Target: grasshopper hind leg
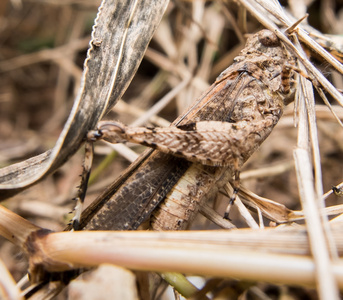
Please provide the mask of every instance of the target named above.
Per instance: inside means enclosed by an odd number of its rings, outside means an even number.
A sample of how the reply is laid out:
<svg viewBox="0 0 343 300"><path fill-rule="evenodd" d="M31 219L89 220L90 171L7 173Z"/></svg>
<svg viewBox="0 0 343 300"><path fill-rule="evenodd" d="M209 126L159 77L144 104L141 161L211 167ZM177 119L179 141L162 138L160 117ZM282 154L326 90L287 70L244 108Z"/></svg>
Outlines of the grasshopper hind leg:
<svg viewBox="0 0 343 300"><path fill-rule="evenodd" d="M233 192L230 198L228 206L226 208L224 215L224 219L230 220L229 215L231 209L236 199L237 195L239 191L240 185L240 170L238 166L238 162L239 161L235 160L234 167L234 175L233 188Z"/></svg>

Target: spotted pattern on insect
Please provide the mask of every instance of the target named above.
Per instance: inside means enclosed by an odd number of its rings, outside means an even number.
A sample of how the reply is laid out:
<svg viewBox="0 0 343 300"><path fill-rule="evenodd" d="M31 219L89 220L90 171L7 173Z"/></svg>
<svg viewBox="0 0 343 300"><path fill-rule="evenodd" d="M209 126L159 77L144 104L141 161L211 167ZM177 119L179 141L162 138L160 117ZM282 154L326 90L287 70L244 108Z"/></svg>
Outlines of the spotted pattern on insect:
<svg viewBox="0 0 343 300"><path fill-rule="evenodd" d="M164 201L153 215L152 228L159 230L186 228L198 210L201 203L216 193L228 179L234 177L234 194L230 203L232 203L239 188L239 170L244 163L270 134L282 115L284 105L293 100L294 89L292 68L284 68L285 64L295 65L295 58L291 57L274 33L268 30L263 30L249 37L245 47L235 59L233 64L223 71L207 91L192 104L190 108L175 121L170 128L128 127L118 122L108 121L99 122L98 129L88 133L88 139L92 141L103 139L113 143L129 141L146 145L162 151L153 155L140 170L144 176L148 171L149 177L136 176L129 183L136 191L125 189L110 201L113 208L108 203L97 215L103 224L103 215L110 214L106 222L118 228L124 218L133 218L130 228L136 228L152 211L154 205L150 205L155 196L161 194L157 201ZM188 166L186 171L181 176L182 167L175 177L172 168L169 174L166 173L164 160L171 161L171 157L160 152L171 154L196 163ZM163 182L150 192L148 188L149 182L158 182L163 177ZM165 187L164 183L172 176L179 179ZM184 166L185 162L181 162L173 167ZM120 211L113 219L113 210ZM141 207L142 203L149 206L148 210ZM289 85L290 93L285 93ZM158 167L163 171L157 172Z"/></svg>
<svg viewBox="0 0 343 300"><path fill-rule="evenodd" d="M98 130L90 132L88 136L89 140L103 139L111 143L130 142L139 143L188 160L211 166L225 166L234 165L240 167L244 162L256 149L270 133L280 118L282 113L286 95L290 94L290 83L291 69L289 65L285 66L285 61L290 62L279 40L274 33L268 30L263 30L248 39L246 46L235 59L235 63L220 74L213 85L213 90L218 94L211 96L212 89L208 94L209 100L199 108L206 109L211 113L225 116L226 120L207 120L206 115L201 119L197 120L189 126L185 124L179 128L175 126L164 128L128 127L118 122L108 121L103 121L98 124ZM220 91L215 89L223 84Z"/></svg>
<svg viewBox="0 0 343 300"><path fill-rule="evenodd" d="M193 162L199 162L205 165L214 166L223 166L232 165L234 159L241 160L240 153L245 153L250 150L244 147L250 148L252 143L259 145L265 134L265 131L272 127L278 120L272 116L267 117L261 122L249 124L247 122L231 123L215 121L205 121L196 123L195 131L185 131L175 127L150 129L145 127L139 127L131 128L118 122L112 122L108 121L100 122L99 126L102 139L112 143L116 143L126 141L142 144L159 150L166 153L171 153L176 156L182 157Z"/></svg>

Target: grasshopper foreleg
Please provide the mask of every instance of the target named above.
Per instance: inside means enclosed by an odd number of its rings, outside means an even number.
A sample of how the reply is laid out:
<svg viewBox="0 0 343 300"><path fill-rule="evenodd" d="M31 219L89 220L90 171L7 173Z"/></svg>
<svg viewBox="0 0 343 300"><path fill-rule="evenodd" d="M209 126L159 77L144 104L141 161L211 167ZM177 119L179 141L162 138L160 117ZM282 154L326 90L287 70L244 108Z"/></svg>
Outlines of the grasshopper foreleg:
<svg viewBox="0 0 343 300"><path fill-rule="evenodd" d="M79 188L78 186L78 190L77 197L73 199L76 200L76 204L74 210L74 216L71 221L72 229L74 230L78 230L79 225L85 197L88 185L89 178L91 170L93 159L93 143L91 140L87 140L85 144L85 154L83 164L83 170L81 176L81 182Z"/></svg>

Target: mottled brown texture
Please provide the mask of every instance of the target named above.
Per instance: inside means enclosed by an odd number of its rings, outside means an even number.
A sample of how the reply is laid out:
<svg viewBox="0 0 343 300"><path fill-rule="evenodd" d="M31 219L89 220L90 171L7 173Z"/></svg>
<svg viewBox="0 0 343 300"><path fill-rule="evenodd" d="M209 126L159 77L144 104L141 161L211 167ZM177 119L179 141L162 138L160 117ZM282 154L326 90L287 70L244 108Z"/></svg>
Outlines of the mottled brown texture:
<svg viewBox="0 0 343 300"><path fill-rule="evenodd" d="M254 151L259 144L263 141L264 137L268 136L271 130L278 120L278 116L270 115L261 120L248 122L244 121L233 123L229 123L218 121L211 121L197 122L194 130L190 131L181 130L176 127L150 129L145 127L133 128L120 124L120 133L115 129L119 127L108 123L106 124L101 123L102 138L107 141L113 142L113 136L115 135L114 141L127 141L142 144L176 156L184 158L192 162L199 162L202 164L212 166L226 166L233 165L235 159L239 161L239 165L243 165L244 155Z"/></svg>
<svg viewBox="0 0 343 300"><path fill-rule="evenodd" d="M175 165L167 176L165 167L169 159L165 159L146 161L128 180L129 185L122 187L120 192L110 199L90 223L104 224L100 226L88 225L87 229L118 229L135 229L165 197L164 203L155 212L152 219L152 228L158 230L185 229L197 212L202 202L216 192L244 163L268 136L282 115L284 102L289 102L292 92L284 93L281 76L284 64L291 61L281 43L273 33L266 29L249 38L245 47L235 59L235 63L221 73L213 85L180 117L168 128L131 128L117 122L105 121L100 123L97 131L89 133L88 137L94 140L101 138L111 142L131 141L152 147L164 152L200 164L192 165L185 173L176 172ZM124 208L119 210L122 225L115 224L111 219L116 217L119 206ZM164 185L165 178L173 178L174 185ZM133 213L128 213L127 205L138 216L132 220ZM160 185L153 185L154 180L162 180ZM185 161L177 160L177 166L183 165ZM114 227L107 227L110 222ZM164 192L162 196L159 189Z"/></svg>
<svg viewBox="0 0 343 300"><path fill-rule="evenodd" d="M81 220L81 228L88 230L134 230L139 226L166 195L170 189L174 186L178 179L188 167L188 162L178 163L175 157L161 153L156 152L146 161L141 165L131 174L126 179L125 184L120 185L115 191L114 195L109 195L105 202L101 197L99 197L100 203L96 200L91 207L86 210L83 215L88 221Z"/></svg>
<svg viewBox="0 0 343 300"><path fill-rule="evenodd" d="M197 171L189 172L190 179L184 183L182 178L167 196L163 203L154 211L151 224L151 228L155 230L175 230L186 229L195 216L204 201L215 195L217 192L254 152L269 135L283 113L284 102L288 103L293 91L284 94L280 76L284 63L290 61L286 52L274 34L267 30L263 30L248 39L246 46L235 59L235 63L221 73L208 92L198 106L213 112L214 118L206 114L206 121L216 120L229 122L221 125L217 122L202 123L203 119L194 118L197 122L193 132L207 132L206 137L200 144L203 149L199 150L205 158L211 157L213 146L217 142L219 130L226 131L225 136L221 141L229 148L225 155L224 151L220 155L223 160L220 167L209 167L202 165L197 165ZM176 202L173 189L179 190L179 194ZM205 175L210 176L213 180L203 180ZM267 44L272 47L265 47L267 37ZM215 115L218 111L218 120ZM179 186L186 186L180 189ZM206 95L211 95L207 99ZM230 139L225 142L225 138ZM212 158L208 161L213 162Z"/></svg>

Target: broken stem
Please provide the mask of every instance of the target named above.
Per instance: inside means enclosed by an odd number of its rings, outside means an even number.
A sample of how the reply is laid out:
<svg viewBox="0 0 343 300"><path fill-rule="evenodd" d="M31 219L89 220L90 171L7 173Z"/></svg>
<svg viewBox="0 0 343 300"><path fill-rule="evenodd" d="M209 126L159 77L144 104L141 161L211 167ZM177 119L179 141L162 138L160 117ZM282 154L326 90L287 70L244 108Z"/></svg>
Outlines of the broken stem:
<svg viewBox="0 0 343 300"><path fill-rule="evenodd" d="M35 225L16 214L4 207L4 206L0 205L0 235L4 237L16 245L22 247L25 242L27 238L32 232L40 230L41 228Z"/></svg>

